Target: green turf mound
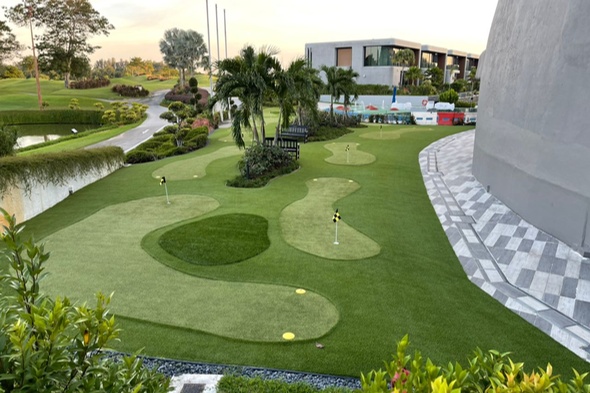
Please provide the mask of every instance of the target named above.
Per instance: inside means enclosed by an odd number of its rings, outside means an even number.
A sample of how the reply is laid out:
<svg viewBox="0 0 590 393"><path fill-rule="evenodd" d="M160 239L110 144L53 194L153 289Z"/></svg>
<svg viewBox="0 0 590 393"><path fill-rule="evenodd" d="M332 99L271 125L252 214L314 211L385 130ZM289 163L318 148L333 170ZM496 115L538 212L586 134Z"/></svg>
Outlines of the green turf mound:
<svg viewBox="0 0 590 393"><path fill-rule="evenodd" d="M152 173L152 177L157 178L165 176L167 180L186 180L200 178L204 177L206 174L206 169L209 164L214 161L220 159L241 154L242 153L237 146L227 146L217 150L217 151L203 155L199 155L185 160L176 161L166 165L156 170Z"/></svg>
<svg viewBox="0 0 590 393"><path fill-rule="evenodd" d="M260 254L270 246L270 241L268 237L268 221L264 218L256 215L246 214L227 214L213 217L183 225L170 230L162 234L158 242L161 247L170 254L190 264L205 265L209 266L230 264L242 261Z"/></svg>
<svg viewBox="0 0 590 393"><path fill-rule="evenodd" d="M113 293L112 313L140 320L202 331L221 336L241 340L261 342L282 342L284 332L295 333L295 340L315 339L328 333L339 320L338 310L329 300L311 291L299 296L294 287L272 284L229 282L205 279L182 273L156 261L142 249L141 243L146 234L177 222L191 220L217 208L219 204L215 199L203 196L175 195L168 206L165 197L148 198L110 206L46 238L46 248L51 251L52 256L48 263L45 290L52 296L67 296L76 300L93 302L96 292Z"/></svg>
<svg viewBox="0 0 590 393"><path fill-rule="evenodd" d="M321 178L308 181L306 184L309 190L306 197L287 206L281 213L280 220L282 235L286 242L294 247L306 252L326 258L340 260L354 260L367 258L379 254L380 250L379 244L346 223L346 212L340 212L343 218L338 224L338 245L334 244L336 236L335 224L332 220L335 202L360 188L359 184L351 180L339 178Z"/></svg>
<svg viewBox="0 0 590 393"><path fill-rule="evenodd" d="M331 151L333 155L324 160L327 162L338 165L350 165L354 166L370 164L376 160L375 155L357 150L359 143L353 143L335 142L324 145L327 150Z"/></svg>

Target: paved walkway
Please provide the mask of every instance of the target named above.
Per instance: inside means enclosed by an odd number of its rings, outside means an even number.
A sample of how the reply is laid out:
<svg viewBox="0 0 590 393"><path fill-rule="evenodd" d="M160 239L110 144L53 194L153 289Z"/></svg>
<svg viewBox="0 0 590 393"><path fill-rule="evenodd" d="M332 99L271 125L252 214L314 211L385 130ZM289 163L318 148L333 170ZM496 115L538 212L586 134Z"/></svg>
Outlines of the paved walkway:
<svg viewBox="0 0 590 393"><path fill-rule="evenodd" d="M513 212L485 190L472 174L473 151L475 131L471 130L444 138L430 145L419 154L419 161L428 194L441 223L469 279L487 293L584 359L590 362L590 260L586 259L563 243L531 225Z"/></svg>

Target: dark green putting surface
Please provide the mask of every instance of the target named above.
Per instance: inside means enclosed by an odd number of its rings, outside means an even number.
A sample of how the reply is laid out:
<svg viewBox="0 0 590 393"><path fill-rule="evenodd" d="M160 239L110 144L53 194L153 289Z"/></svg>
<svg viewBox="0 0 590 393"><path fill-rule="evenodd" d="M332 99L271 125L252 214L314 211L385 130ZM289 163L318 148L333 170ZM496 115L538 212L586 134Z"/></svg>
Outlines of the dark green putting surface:
<svg viewBox="0 0 590 393"><path fill-rule="evenodd" d="M257 215L245 214L227 214L213 217L174 228L162 234L159 240L159 245L170 254L190 264L205 265L221 265L239 262L255 256L266 250L270 245L268 234L268 223L266 219Z"/></svg>

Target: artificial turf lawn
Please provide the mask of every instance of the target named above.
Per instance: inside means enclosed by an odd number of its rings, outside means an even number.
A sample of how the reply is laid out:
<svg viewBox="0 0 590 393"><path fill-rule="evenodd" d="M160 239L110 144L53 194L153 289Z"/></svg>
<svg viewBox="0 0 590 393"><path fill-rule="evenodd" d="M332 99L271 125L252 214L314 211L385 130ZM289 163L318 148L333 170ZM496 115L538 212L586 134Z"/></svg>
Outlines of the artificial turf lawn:
<svg viewBox="0 0 590 393"><path fill-rule="evenodd" d="M333 142L323 146L327 149L332 152L332 156L325 158L326 162L338 165L366 165L375 161L376 157L373 155L362 151L358 149L358 143Z"/></svg>
<svg viewBox="0 0 590 393"><path fill-rule="evenodd" d="M179 217L162 218L157 224L141 230L144 215L130 216L120 224L115 215L125 213L125 209L107 210L109 206L125 206L124 202L155 199L164 205L163 190L152 177L153 172L169 164L210 154L227 145L229 130L216 130L207 147L190 155L125 168L77 192L72 197L27 222L27 232L51 241L46 247L52 254L46 288L55 293L90 296L98 288L108 293L113 281L119 285L114 297L113 309L124 331L117 349L131 352L143 347L148 355L231 364L260 366L354 376L382 366L395 349L395 342L408 332L414 348L437 362L465 361L475 347L512 352L513 360L524 361L527 370L552 364L556 373L571 375L571 367L586 372L588 364L499 303L468 281L442 229L426 193L418 162L418 153L435 140L468 128L459 127L429 127L406 133L403 126L370 126L340 138L337 142L361 144L364 151L378 158L369 165L334 165L325 161L332 153L325 148L325 142L302 144L300 170L272 181L262 189L233 189L225 186L225 180L236 175L238 155L210 161L204 178L169 181L168 186L174 207L174 198L181 195L210 198L220 205L214 210L196 218L191 214L201 203L191 203L186 208L189 220L234 213L254 214L266 218L269 224L270 249L244 262L221 266L190 266L190 274L202 278L239 285L260 284L292 289L301 287L330 301L338 311L339 322L319 339L290 342L258 342L197 329L214 313L241 317L246 310L236 310L231 297L210 298L196 280L181 292L175 287L188 281L175 258L168 257L164 266L143 253L140 262L151 261L137 272L126 265L134 261L141 241L144 248L157 246L158 233L186 223ZM334 228L331 219L334 208L339 208L344 223L381 246L379 255L359 260L337 260L320 257L293 247L285 240L281 221L287 208L305 200L309 192L308 181L330 178L352 180L360 189L329 201L320 216L330 224L330 240ZM187 296L199 307L209 307L212 314L193 316L196 326L188 326L186 309L182 307L174 317L151 320L151 314L177 306ZM272 325L274 318L268 312L253 312L253 318ZM125 225L126 231L108 239L109 226ZM128 232L139 232L133 244L119 243ZM51 271L65 260L69 266L58 277ZM65 282L72 269L81 281ZM75 239L80 234L90 237L82 247ZM122 269L131 271L131 279L122 280ZM155 247L148 254L168 254ZM162 280L174 270L173 282ZM316 340L325 346L321 351L315 347ZM94 272L89 278L83 273L86 268ZM397 134L396 139L378 137ZM305 222L291 223L305 228ZM94 226L107 227L99 232ZM191 297L195 290L202 296Z"/></svg>
<svg viewBox="0 0 590 393"><path fill-rule="evenodd" d="M268 221L260 216L244 214L230 214L212 217L180 226L166 232L161 235L158 243L165 251L179 259L191 264L205 265L209 266L229 264L239 262L255 256L267 249L271 245L267 235L268 227Z"/></svg>

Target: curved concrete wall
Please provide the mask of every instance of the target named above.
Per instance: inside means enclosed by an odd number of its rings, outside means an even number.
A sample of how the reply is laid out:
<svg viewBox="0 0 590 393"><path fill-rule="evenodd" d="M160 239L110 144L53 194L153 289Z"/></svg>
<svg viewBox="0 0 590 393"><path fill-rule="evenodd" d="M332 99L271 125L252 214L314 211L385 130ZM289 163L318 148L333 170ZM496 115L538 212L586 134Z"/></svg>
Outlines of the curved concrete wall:
<svg viewBox="0 0 590 393"><path fill-rule="evenodd" d="M525 220L581 251L590 249L590 88L590 3L586 0L499 0L484 57L480 61L481 86L474 152L473 173L480 183Z"/></svg>

